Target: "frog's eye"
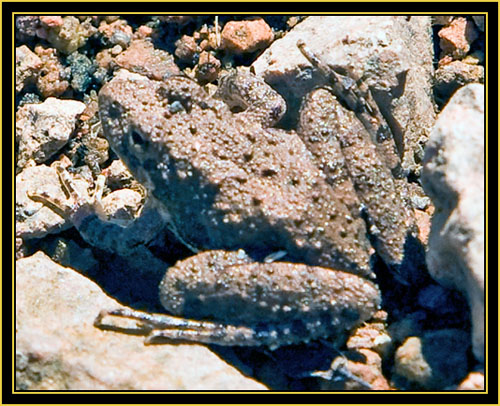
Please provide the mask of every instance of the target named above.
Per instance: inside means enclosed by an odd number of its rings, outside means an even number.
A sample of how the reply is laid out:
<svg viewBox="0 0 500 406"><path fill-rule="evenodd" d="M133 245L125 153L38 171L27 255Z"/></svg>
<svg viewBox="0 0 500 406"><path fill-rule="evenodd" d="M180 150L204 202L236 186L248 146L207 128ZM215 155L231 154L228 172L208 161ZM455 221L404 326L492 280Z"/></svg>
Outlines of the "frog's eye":
<svg viewBox="0 0 500 406"><path fill-rule="evenodd" d="M134 128L131 128L129 132L129 142L130 146L134 148L137 152L143 152L145 149L147 145L148 141L144 135L138 130Z"/></svg>

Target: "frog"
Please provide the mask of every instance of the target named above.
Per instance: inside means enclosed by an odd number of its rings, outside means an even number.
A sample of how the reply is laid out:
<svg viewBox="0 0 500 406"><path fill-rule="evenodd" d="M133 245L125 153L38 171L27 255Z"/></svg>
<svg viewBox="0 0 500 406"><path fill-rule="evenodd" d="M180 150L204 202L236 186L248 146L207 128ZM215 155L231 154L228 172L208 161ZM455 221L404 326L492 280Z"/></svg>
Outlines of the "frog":
<svg viewBox="0 0 500 406"><path fill-rule="evenodd" d="M170 315L139 312L129 309L103 310L94 323L101 328L116 329L102 320L109 316L136 320L150 342L160 338L228 345L276 347L331 336L368 320L381 306L380 291L375 283L370 258L374 252L361 211L367 210L369 231L376 236L375 248L388 263L400 263L404 254L403 245L410 221L396 184L398 162L387 136L389 129L367 92L362 92L353 81L331 74L336 86L315 90L305 99L297 132L274 127L287 109L284 99L262 79L248 72L234 71L221 78L217 93L212 97L191 78L184 76L174 76L157 82L140 75L121 72L99 92L99 112L104 134L112 148L147 191L151 202L146 213L161 213L154 226L164 225L195 254L168 269L160 285L160 300ZM103 234L90 204L73 204L69 216L85 239L94 244ZM320 135L333 140L335 159L325 164L313 144ZM314 55L298 43L307 59L322 69ZM150 220L135 222L145 229ZM349 106L344 95L358 103ZM383 210L392 209L389 217Z"/></svg>

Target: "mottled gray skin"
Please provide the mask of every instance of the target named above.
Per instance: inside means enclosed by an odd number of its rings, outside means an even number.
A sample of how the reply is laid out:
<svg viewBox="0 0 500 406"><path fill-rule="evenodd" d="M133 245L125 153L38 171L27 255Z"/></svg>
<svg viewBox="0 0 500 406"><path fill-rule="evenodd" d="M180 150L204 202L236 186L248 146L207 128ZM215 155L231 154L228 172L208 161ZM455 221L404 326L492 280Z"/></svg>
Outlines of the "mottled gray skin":
<svg viewBox="0 0 500 406"><path fill-rule="evenodd" d="M104 132L112 147L136 177L163 206L171 228L180 239L195 250L221 249L234 250L242 248L246 251L261 257L283 249L292 261L344 270L363 275L371 274L369 262L370 247L362 218L355 218L343 202L339 200L321 172L313 163L310 153L296 133L265 127L279 117L284 109L280 96L270 97L271 105L265 103L246 112L234 114L224 102L209 97L199 85L186 77L172 77L163 82L152 81L135 75L115 79L103 87L99 95L100 113ZM242 84L253 83L245 88L261 89L265 83L251 75ZM274 92L266 85L265 92Z"/></svg>

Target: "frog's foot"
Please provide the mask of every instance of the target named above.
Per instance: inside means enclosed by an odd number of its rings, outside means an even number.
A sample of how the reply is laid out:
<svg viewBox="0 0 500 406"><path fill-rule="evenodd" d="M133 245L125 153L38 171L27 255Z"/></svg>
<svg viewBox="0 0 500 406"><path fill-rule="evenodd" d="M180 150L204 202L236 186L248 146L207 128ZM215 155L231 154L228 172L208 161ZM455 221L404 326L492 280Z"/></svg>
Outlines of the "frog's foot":
<svg viewBox="0 0 500 406"><path fill-rule="evenodd" d="M66 201L49 195L45 192L37 193L28 193L28 197L35 201L42 203L53 211L72 223L78 228L83 221L90 216L94 215L98 212L102 212L102 207L100 203L105 183L105 177L100 174L97 180L95 191L93 198L83 194L76 186L68 171L61 165L57 163L54 166L63 190L67 197Z"/></svg>
<svg viewBox="0 0 500 406"><path fill-rule="evenodd" d="M163 341L185 341L228 346L258 346L263 344L254 330L248 327L227 325L208 321L199 321L161 314L152 314L123 308L109 311L105 310L101 311L94 322L94 326L104 330L109 330L138 335L146 335L145 344L160 343ZM136 323L133 327L106 323L102 320L110 315L116 319L133 319Z"/></svg>

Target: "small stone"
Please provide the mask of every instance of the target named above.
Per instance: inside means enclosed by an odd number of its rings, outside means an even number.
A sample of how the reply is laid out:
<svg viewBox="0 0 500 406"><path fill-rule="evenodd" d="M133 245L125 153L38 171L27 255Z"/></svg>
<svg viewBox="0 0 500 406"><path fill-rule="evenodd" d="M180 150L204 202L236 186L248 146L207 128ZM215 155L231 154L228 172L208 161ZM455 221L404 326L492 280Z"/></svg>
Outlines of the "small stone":
<svg viewBox="0 0 500 406"><path fill-rule="evenodd" d="M356 350L364 348L369 349L378 353L383 357L389 352L392 346L392 340L387 332L384 323L365 323L363 326L359 327L352 333L347 342L347 348L351 350Z"/></svg>
<svg viewBox="0 0 500 406"><path fill-rule="evenodd" d="M202 84L215 81L218 77L218 74L221 66L221 62L209 52L203 51L200 55L199 61L196 67L195 74L197 80Z"/></svg>
<svg viewBox="0 0 500 406"><path fill-rule="evenodd" d="M40 58L43 64L37 77L37 81L36 85L39 92L44 98L51 97L56 97L61 95L66 91L69 86L68 79L70 75L70 71L69 68L65 68L60 61L56 50L52 48L44 48L41 46L35 46L35 52Z"/></svg>
<svg viewBox="0 0 500 406"><path fill-rule="evenodd" d="M469 391L470 390L484 390L485 386L484 379L485 381L484 372L470 372L467 376L460 384L457 388L457 390Z"/></svg>
<svg viewBox="0 0 500 406"><path fill-rule="evenodd" d="M424 337L410 337L396 350L394 369L396 373L411 382L416 383L426 389L443 389L451 385L456 384L466 376L468 368L467 353L470 343L467 333L460 330L450 329L425 332Z"/></svg>
<svg viewBox="0 0 500 406"><path fill-rule="evenodd" d="M134 35L134 39L145 39L151 37L153 33L153 29L150 27L145 25L141 25L136 31Z"/></svg>
<svg viewBox="0 0 500 406"><path fill-rule="evenodd" d="M96 67L92 61L84 55L77 52L75 52L67 57L67 62L70 66L72 75L71 83L71 87L78 92L84 93L91 84L92 80L92 76L96 69Z"/></svg>
<svg viewBox="0 0 500 406"><path fill-rule="evenodd" d="M37 35L37 31L40 27L40 16L15 16L15 36L17 40L22 41L28 41L32 39Z"/></svg>
<svg viewBox="0 0 500 406"><path fill-rule="evenodd" d="M180 70L174 62L172 55L165 51L154 48L153 44L149 41L145 40L134 40L130 45L128 49L114 58L114 62L120 67L135 73L138 73L154 80L162 80L171 76L180 74Z"/></svg>
<svg viewBox="0 0 500 406"><path fill-rule="evenodd" d="M130 172L121 160L114 160L103 172L107 179L107 185L114 189L129 188L132 184L137 183Z"/></svg>
<svg viewBox="0 0 500 406"><path fill-rule="evenodd" d="M124 225L128 222L132 221L138 214L142 206L141 204L143 197L136 191L128 189L120 189L109 194L102 199L102 205L105 213L108 217L109 220L115 223L123 223Z"/></svg>
<svg viewBox="0 0 500 406"><path fill-rule="evenodd" d="M96 28L91 25L90 21L85 21L81 23L75 16L67 16L62 19L62 25L53 25L48 28L47 40L59 51L65 54L70 54L86 44L88 38L94 34L97 30Z"/></svg>
<svg viewBox="0 0 500 406"><path fill-rule="evenodd" d="M200 49L192 36L183 35L175 44L176 46L175 55L183 62L189 63L193 63L195 56L199 53Z"/></svg>
<svg viewBox="0 0 500 406"><path fill-rule="evenodd" d="M61 27L63 24L63 18L60 16L40 16L40 22L46 27L50 28Z"/></svg>
<svg viewBox="0 0 500 406"><path fill-rule="evenodd" d="M427 246L431 225L431 217L426 211L415 209L414 212L415 216L416 224L418 228L418 238L423 245Z"/></svg>
<svg viewBox="0 0 500 406"><path fill-rule="evenodd" d="M463 59L469 51L472 43L478 36L473 23L462 17L458 17L451 22L449 26L443 28L437 33L440 38L440 46L444 54L452 55L456 59Z"/></svg>
<svg viewBox="0 0 500 406"><path fill-rule="evenodd" d="M102 35L108 45L120 45L125 49L129 44L133 35L132 27L124 20L119 19L109 23L105 21L101 21L98 30Z"/></svg>
<svg viewBox="0 0 500 406"><path fill-rule="evenodd" d="M42 66L42 62L40 58L25 45L16 48L16 92L19 92L29 85L35 82L37 77L38 77L39 71Z"/></svg>
<svg viewBox="0 0 500 406"><path fill-rule="evenodd" d="M369 349L360 349L355 352L348 353L347 358L343 356L336 357L332 363L330 374L336 379L326 379L321 382L321 390L391 390L390 386L383 374L382 369L382 360L379 354Z"/></svg>
<svg viewBox="0 0 500 406"><path fill-rule="evenodd" d="M75 128L77 118L85 109L85 104L81 102L72 100L61 100L53 98L49 98L40 104L26 104L17 111L16 116L16 137L19 143L18 159L17 166L23 169L29 159L34 159L36 163L43 163L57 152L67 143Z"/></svg>
<svg viewBox="0 0 500 406"><path fill-rule="evenodd" d="M238 54L242 53L253 52L266 47L273 41L274 37L272 30L262 18L256 18L256 19L240 21L231 21L225 24L221 34L222 38L221 44L221 48Z"/></svg>

